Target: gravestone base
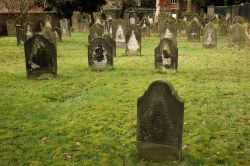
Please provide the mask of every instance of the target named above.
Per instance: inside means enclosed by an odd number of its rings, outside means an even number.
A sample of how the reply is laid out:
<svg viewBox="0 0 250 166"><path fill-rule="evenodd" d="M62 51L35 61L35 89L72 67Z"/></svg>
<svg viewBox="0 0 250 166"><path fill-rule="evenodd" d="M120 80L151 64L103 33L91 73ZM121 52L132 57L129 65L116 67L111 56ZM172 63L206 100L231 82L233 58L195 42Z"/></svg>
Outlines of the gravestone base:
<svg viewBox="0 0 250 166"><path fill-rule="evenodd" d="M126 43L124 42L116 42L116 48L126 48Z"/></svg>
<svg viewBox="0 0 250 166"><path fill-rule="evenodd" d="M139 155L140 156L145 159L150 160L154 162L165 162L176 161L181 159L181 152L175 147L170 146L161 144L150 143L146 142L137 141L137 148Z"/></svg>

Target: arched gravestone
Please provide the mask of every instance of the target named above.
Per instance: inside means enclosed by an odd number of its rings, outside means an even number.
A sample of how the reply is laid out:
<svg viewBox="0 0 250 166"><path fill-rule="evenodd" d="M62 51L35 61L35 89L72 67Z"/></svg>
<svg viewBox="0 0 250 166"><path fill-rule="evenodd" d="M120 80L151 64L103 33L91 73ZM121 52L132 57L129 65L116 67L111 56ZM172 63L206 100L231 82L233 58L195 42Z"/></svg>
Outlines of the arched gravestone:
<svg viewBox="0 0 250 166"><path fill-rule="evenodd" d="M198 21L196 20L192 20L191 22L187 24L187 33L188 41L191 42L200 42L200 35L201 27Z"/></svg>
<svg viewBox="0 0 250 166"><path fill-rule="evenodd" d="M160 38L162 39L166 38L171 39L176 39L177 35L177 28L175 22L170 20L170 19L167 20L165 20L163 25L162 23L162 27L158 28L160 29Z"/></svg>
<svg viewBox="0 0 250 166"><path fill-rule="evenodd" d="M16 33L17 45L24 44L25 40L25 33L21 25L16 25Z"/></svg>
<svg viewBox="0 0 250 166"><path fill-rule="evenodd" d="M103 35L103 27L99 24L93 24L90 29L90 32L88 37L88 41L90 42L94 39L92 38L98 37Z"/></svg>
<svg viewBox="0 0 250 166"><path fill-rule="evenodd" d="M90 67L95 70L103 70L108 69L113 67L113 47L105 38L101 37L95 37L90 43L88 47L88 62Z"/></svg>
<svg viewBox="0 0 250 166"><path fill-rule="evenodd" d="M155 162L160 162L173 161L180 160L181 156L182 142L182 138L184 115L184 103L178 95L170 83L161 81L154 81L149 87L142 97L138 98L137 105L137 150L140 156L146 159L151 160Z"/></svg>
<svg viewBox="0 0 250 166"><path fill-rule="evenodd" d="M144 37L150 37L150 29L151 25L148 18L144 17L143 17L140 23L141 32L141 36Z"/></svg>
<svg viewBox="0 0 250 166"><path fill-rule="evenodd" d="M162 39L158 45L155 49L155 68L158 69L163 70L163 71L167 69L176 69L177 71L178 63L178 51L177 44L175 40L167 39Z"/></svg>
<svg viewBox="0 0 250 166"><path fill-rule="evenodd" d="M228 38L229 38L228 42L228 46L231 47L237 46L242 47L244 47L248 45L248 41L246 33L245 34L246 29L242 24L236 23L237 24L233 24L231 28L229 29L229 33Z"/></svg>
<svg viewBox="0 0 250 166"><path fill-rule="evenodd" d="M89 23L87 19L81 19L78 25L79 25L79 32L89 32L90 31L89 28Z"/></svg>
<svg viewBox="0 0 250 166"><path fill-rule="evenodd" d="M131 25L128 30L126 37L126 55L141 55L141 33L137 25Z"/></svg>
<svg viewBox="0 0 250 166"><path fill-rule="evenodd" d="M30 38L28 40L25 44L25 57L27 76L29 78L37 78L43 75L44 74L51 74L55 76L57 75L57 53L56 44L52 42L43 36L39 34L35 34Z"/></svg>
<svg viewBox="0 0 250 166"><path fill-rule="evenodd" d="M114 21L113 24L112 36L116 43L116 46L119 48L125 48L126 46L126 40L127 26L128 28L126 21L125 21L122 19L118 19Z"/></svg>
<svg viewBox="0 0 250 166"><path fill-rule="evenodd" d="M217 47L217 35L216 31L212 22L210 22L207 24L206 25L204 29L203 42L203 48L212 48Z"/></svg>

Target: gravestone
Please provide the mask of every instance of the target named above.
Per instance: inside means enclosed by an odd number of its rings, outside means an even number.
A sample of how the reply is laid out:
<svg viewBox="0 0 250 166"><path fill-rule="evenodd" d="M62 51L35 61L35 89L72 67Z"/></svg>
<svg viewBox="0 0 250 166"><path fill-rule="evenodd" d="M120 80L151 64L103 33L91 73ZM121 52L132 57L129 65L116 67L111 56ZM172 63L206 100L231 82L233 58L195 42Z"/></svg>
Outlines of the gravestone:
<svg viewBox="0 0 250 166"><path fill-rule="evenodd" d="M151 25L148 19L149 18L144 17L144 19L143 17L140 23L141 32L141 36L143 37L150 37L150 29Z"/></svg>
<svg viewBox="0 0 250 166"><path fill-rule="evenodd" d="M108 18L108 20L106 20L105 24L105 28L109 35L110 34L112 37L113 25L113 19L112 18Z"/></svg>
<svg viewBox="0 0 250 166"><path fill-rule="evenodd" d="M55 42L57 41L55 32L49 27L44 27L43 31L40 33L42 35L53 43L57 43Z"/></svg>
<svg viewBox="0 0 250 166"><path fill-rule="evenodd" d="M133 25L137 25L138 22L136 13L134 12L129 12L128 15L128 22L129 26Z"/></svg>
<svg viewBox="0 0 250 166"><path fill-rule="evenodd" d="M232 22L232 24L237 24L235 23L244 24L244 18L243 18L240 16L234 16Z"/></svg>
<svg viewBox="0 0 250 166"><path fill-rule="evenodd" d="M88 47L88 63L91 68L95 70L103 70L108 69L113 67L113 47L105 38L101 37L95 37L90 43Z"/></svg>
<svg viewBox="0 0 250 166"><path fill-rule="evenodd" d="M248 45L247 36L245 32L245 27L241 24L237 23L232 25L232 28L229 29L229 33L228 35L229 39L228 42L228 46L231 47L237 46L240 47L244 47Z"/></svg>
<svg viewBox="0 0 250 166"><path fill-rule="evenodd" d="M51 28L52 30L52 21L53 23L52 18L50 15L46 15L45 17L44 15L44 23L45 27Z"/></svg>
<svg viewBox="0 0 250 166"><path fill-rule="evenodd" d="M103 21L104 22L103 20L100 12L96 12L92 15L94 15L94 23L97 24L97 23L103 26L104 26L103 23L104 25Z"/></svg>
<svg viewBox="0 0 250 166"><path fill-rule="evenodd" d="M16 36L16 29L15 20L10 19L6 21L7 31L8 36Z"/></svg>
<svg viewBox="0 0 250 166"><path fill-rule="evenodd" d="M108 42L109 43L113 46L113 57L116 57L116 43L114 39L109 36L111 35L106 34L103 36Z"/></svg>
<svg viewBox="0 0 250 166"><path fill-rule="evenodd" d="M72 16L71 19L72 25L72 29L74 32L78 32L79 31L78 27L79 27L78 23L79 25L79 21L81 14L79 11L74 11Z"/></svg>
<svg viewBox="0 0 250 166"><path fill-rule="evenodd" d="M57 53L56 44L47 39L43 36L39 34L36 34L29 38L25 44L25 57L27 76L29 78L38 78L44 74L51 74L55 76L57 75Z"/></svg>
<svg viewBox="0 0 250 166"><path fill-rule="evenodd" d="M82 19L79 24L79 31L82 32L87 32L85 33L89 32L89 23L87 19Z"/></svg>
<svg viewBox="0 0 250 166"><path fill-rule="evenodd" d="M180 160L181 158L182 142L182 138L184 118L184 103L182 99L178 96L171 83L167 82L159 81L154 81L149 87L142 97L138 98L137 105L137 150L139 154L142 158L150 160L154 162L164 162Z"/></svg>
<svg viewBox="0 0 250 166"><path fill-rule="evenodd" d="M126 37L127 29L127 25L126 21L125 21L122 19L118 19L114 21L113 24L112 36L116 43L116 47L119 48L125 48L126 46Z"/></svg>
<svg viewBox="0 0 250 166"><path fill-rule="evenodd" d="M213 48L215 47L216 49L217 45L217 37L216 28L215 30L214 26L212 22L210 22L207 24L206 25L204 29L203 42L203 48Z"/></svg>
<svg viewBox="0 0 250 166"><path fill-rule="evenodd" d="M176 39L177 35L177 28L175 22L167 20L166 20L164 24L161 25L163 26L159 28L160 32L160 38L162 39L166 38L171 39Z"/></svg>
<svg viewBox="0 0 250 166"><path fill-rule="evenodd" d="M26 22L24 26L25 34L25 39L26 37L25 41L26 41L33 36L34 32L34 27L32 23L28 22L27 23Z"/></svg>
<svg viewBox="0 0 250 166"><path fill-rule="evenodd" d="M53 30L54 33L57 40L58 42L58 40L61 41L62 41L62 29L58 27L54 27Z"/></svg>
<svg viewBox="0 0 250 166"><path fill-rule="evenodd" d="M68 31L70 31L69 24L68 20L67 19L63 19L61 20L60 21L60 27L62 31L62 35L67 35L68 36L70 32Z"/></svg>
<svg viewBox="0 0 250 166"><path fill-rule="evenodd" d="M150 28L150 34L156 36L158 36L159 32L158 30L158 26L155 22Z"/></svg>
<svg viewBox="0 0 250 166"><path fill-rule="evenodd" d="M177 34L183 37L187 35L186 32L186 28L187 24L186 21L182 20L180 20L178 24L178 30L179 34Z"/></svg>
<svg viewBox="0 0 250 166"><path fill-rule="evenodd" d="M162 39L159 44L155 49L155 68L158 69L163 70L163 71L167 69L176 69L177 71L178 63L178 51L177 44L175 40L170 40L172 39L164 38L166 39Z"/></svg>
<svg viewBox="0 0 250 166"><path fill-rule="evenodd" d="M90 32L88 37L88 41L90 42L96 37L102 36L103 34L103 27L99 24L93 24L91 28L90 27Z"/></svg>
<svg viewBox="0 0 250 166"><path fill-rule="evenodd" d="M25 34L23 29L21 25L17 24L16 27L16 33L17 45L24 44L25 40L25 35L24 37Z"/></svg>
<svg viewBox="0 0 250 166"><path fill-rule="evenodd" d="M223 36L227 36L228 32L227 25L225 24L221 24L219 27L218 31L218 35Z"/></svg>
<svg viewBox="0 0 250 166"><path fill-rule="evenodd" d="M138 27L139 26L133 25L131 25L128 30L126 37L126 55L141 55L141 33Z"/></svg>
<svg viewBox="0 0 250 166"><path fill-rule="evenodd" d="M188 41L191 42L200 42L200 35L201 27L198 21L197 20L193 20L189 23L187 23L187 33Z"/></svg>
<svg viewBox="0 0 250 166"><path fill-rule="evenodd" d="M211 5L207 7L207 15L213 17L214 15L215 6Z"/></svg>

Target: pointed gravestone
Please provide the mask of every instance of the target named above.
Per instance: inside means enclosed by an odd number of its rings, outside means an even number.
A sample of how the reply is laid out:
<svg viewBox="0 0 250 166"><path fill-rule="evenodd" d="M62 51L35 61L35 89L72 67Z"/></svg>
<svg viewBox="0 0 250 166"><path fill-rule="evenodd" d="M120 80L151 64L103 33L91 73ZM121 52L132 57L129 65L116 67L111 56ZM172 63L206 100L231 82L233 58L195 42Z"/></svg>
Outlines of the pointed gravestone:
<svg viewBox="0 0 250 166"><path fill-rule="evenodd" d="M155 68L164 71L168 69L173 69L177 70L178 64L178 49L174 40L168 39L162 39L159 44L155 49Z"/></svg>
<svg viewBox="0 0 250 166"><path fill-rule="evenodd" d="M118 19L114 21L113 25L112 36L116 43L117 48L125 48L126 46L126 37L127 29L127 25L126 21L125 21L121 19Z"/></svg>
<svg viewBox="0 0 250 166"><path fill-rule="evenodd" d="M139 29L136 25L131 25L129 29L128 30L126 38L126 55L141 55L141 33Z"/></svg>
<svg viewBox="0 0 250 166"><path fill-rule="evenodd" d="M204 29L203 42L203 48L213 48L215 47L216 49L217 45L217 36L216 29L214 27L212 22L210 22L207 24L206 25Z"/></svg>
<svg viewBox="0 0 250 166"><path fill-rule="evenodd" d="M143 17L140 23L141 32L141 36L143 37L150 37L150 29L151 25L148 19L149 18L144 17L144 19Z"/></svg>
<svg viewBox="0 0 250 166"><path fill-rule="evenodd" d="M56 44L47 39L43 36L39 34L35 34L30 38L28 40L25 44L25 57L26 65L27 77L30 78L38 78L44 74L51 74L55 76L57 75L57 53Z"/></svg>
<svg viewBox="0 0 250 166"><path fill-rule="evenodd" d="M184 102L179 97L169 82L155 81L149 87L142 97L138 98L137 105L137 151L141 157L156 162L163 162L181 160L182 138L183 129L184 113Z"/></svg>
<svg viewBox="0 0 250 166"><path fill-rule="evenodd" d="M237 46L240 47L244 47L248 45L248 41L246 33L246 29L242 24L236 23L237 24L233 24L231 28L229 30L228 38L229 38L228 42L228 46L231 47Z"/></svg>
<svg viewBox="0 0 250 166"><path fill-rule="evenodd" d="M88 41L90 42L96 37L102 36L103 34L103 28L100 24L96 23L98 24L93 24L91 28L90 27L90 32L88 37Z"/></svg>
<svg viewBox="0 0 250 166"><path fill-rule="evenodd" d="M113 67L113 47L105 38L101 37L95 37L90 43L88 47L88 62L90 67L95 70L102 70L109 69Z"/></svg>
<svg viewBox="0 0 250 166"><path fill-rule="evenodd" d="M188 41L191 42L200 42L200 35L201 27L198 21L194 19L195 20L193 20L189 23L187 25L187 33Z"/></svg>

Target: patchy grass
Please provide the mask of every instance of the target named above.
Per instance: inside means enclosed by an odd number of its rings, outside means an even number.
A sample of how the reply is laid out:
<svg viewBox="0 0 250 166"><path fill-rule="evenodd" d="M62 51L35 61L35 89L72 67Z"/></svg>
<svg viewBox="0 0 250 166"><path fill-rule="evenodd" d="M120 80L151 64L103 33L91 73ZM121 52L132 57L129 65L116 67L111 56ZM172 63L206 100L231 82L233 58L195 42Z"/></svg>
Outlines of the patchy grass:
<svg viewBox="0 0 250 166"><path fill-rule="evenodd" d="M185 165L248 165L250 161L250 127L250 117L249 113L250 107L250 50L228 49L226 38L219 38L218 49L203 49L200 43L188 43L185 38L178 39L179 55L179 68L177 73L160 74L154 70L154 49L158 43L159 39L154 37L150 38L143 38L142 57L130 57L124 56L124 49L118 49L114 62L115 69L110 71L96 72L89 69L87 64L87 34L73 33L72 38L64 37L62 43L58 42L58 77L50 80L27 80L24 59L24 46L16 46L15 37L0 37L0 165L150 165L150 163L139 158L136 152L136 106L137 98L142 95L150 83L156 80L169 80L178 92L179 96L185 100L185 121L183 137L183 160L178 164Z"/></svg>

